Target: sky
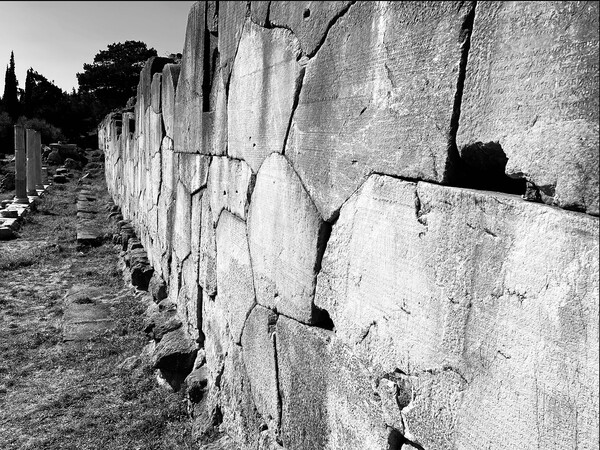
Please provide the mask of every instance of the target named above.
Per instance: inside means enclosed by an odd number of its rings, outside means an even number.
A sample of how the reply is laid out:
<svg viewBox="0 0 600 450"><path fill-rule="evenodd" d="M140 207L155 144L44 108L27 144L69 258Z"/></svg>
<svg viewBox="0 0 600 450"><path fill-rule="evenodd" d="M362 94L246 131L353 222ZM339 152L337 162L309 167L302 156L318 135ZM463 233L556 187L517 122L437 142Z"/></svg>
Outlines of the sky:
<svg viewBox="0 0 600 450"><path fill-rule="evenodd" d="M20 88L24 88L26 73L30 67L67 92L78 88L76 73L83 72L83 63L92 63L95 55L101 50L105 50L109 44L134 40L141 41L156 49L159 56L167 56L172 53L182 53L188 13L194 1L0 1L0 97L4 91L5 72L10 60L10 52L14 51L16 73Z"/></svg>

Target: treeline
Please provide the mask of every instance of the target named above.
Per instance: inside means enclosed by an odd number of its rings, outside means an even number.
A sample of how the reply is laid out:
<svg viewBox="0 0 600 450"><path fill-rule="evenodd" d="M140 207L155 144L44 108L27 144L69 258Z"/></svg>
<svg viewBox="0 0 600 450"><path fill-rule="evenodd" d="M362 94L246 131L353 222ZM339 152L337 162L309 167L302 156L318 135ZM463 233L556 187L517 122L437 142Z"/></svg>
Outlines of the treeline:
<svg viewBox="0 0 600 450"><path fill-rule="evenodd" d="M12 51L6 71L4 92L0 100L0 153L13 153L13 126L18 123L41 132L43 145L60 140L74 143L84 148L97 146L96 127L105 115L113 109L124 107L130 97L135 96L139 75L144 63L149 57L158 55L153 48L148 49L145 43L137 41L127 41L123 43L110 44L107 49L97 53L92 64L83 64L83 71L77 74L78 90L67 93L32 68L27 71L24 89L20 88L15 72L15 59Z"/></svg>

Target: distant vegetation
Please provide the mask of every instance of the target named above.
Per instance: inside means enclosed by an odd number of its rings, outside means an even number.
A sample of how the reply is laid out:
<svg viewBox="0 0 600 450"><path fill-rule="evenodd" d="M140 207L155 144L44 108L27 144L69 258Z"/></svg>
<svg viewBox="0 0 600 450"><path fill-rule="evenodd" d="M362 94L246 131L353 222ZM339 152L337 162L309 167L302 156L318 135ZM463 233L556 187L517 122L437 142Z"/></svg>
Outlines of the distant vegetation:
<svg viewBox="0 0 600 450"><path fill-rule="evenodd" d="M116 108L123 107L131 96L135 96L139 75L145 61L152 56L157 56L156 50L139 41L127 41L108 45L107 49L99 51L91 64L84 64L82 73L77 73L79 88L69 93L63 91L44 76L31 68L27 72L24 89L20 89L15 73L15 58L12 52L6 71L4 92L0 100L0 153L13 153L13 125L17 122L41 132L44 145L59 140L67 140L82 147L96 147L96 126L107 113Z"/></svg>

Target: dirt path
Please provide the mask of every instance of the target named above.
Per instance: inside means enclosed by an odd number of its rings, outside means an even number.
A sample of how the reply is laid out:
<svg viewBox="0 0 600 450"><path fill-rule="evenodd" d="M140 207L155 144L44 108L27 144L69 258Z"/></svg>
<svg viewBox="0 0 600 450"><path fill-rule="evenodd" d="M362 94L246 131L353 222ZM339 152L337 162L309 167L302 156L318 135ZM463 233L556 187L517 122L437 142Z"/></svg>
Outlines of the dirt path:
<svg viewBox="0 0 600 450"><path fill-rule="evenodd" d="M36 212L29 215L20 231L20 239L0 243L0 450L45 449L189 449L194 448L191 436L191 426L186 415L186 404L182 394L175 394L158 385L150 368L138 357L148 339L141 331L141 314L144 309L143 294L124 282L118 248L107 238L100 247L79 249L76 244L76 194L82 187L77 181L82 173L73 170L74 176L68 184L54 184L41 201ZM89 339L65 341L65 319L69 311L65 294L76 285L89 287L91 292L99 292L104 306L102 319L111 324L108 331L99 328L91 333ZM101 234L110 235L107 213L102 208L109 199L100 171L85 179L87 189L93 192L99 207L96 221ZM83 297L74 303L84 304L93 301Z"/></svg>

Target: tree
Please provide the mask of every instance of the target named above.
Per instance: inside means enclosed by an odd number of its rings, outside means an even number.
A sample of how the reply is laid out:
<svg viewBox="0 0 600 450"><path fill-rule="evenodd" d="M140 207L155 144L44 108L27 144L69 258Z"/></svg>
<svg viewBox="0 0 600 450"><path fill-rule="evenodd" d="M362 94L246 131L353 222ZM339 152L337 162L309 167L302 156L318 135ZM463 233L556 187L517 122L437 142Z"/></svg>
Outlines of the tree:
<svg viewBox="0 0 600 450"><path fill-rule="evenodd" d="M108 45L107 50L102 50L95 55L93 64L83 64L83 73L77 73L80 94L91 94L99 104L100 118L115 108L123 107L129 98L135 96L140 72L146 60L153 56L158 56L155 48L148 48L145 43L138 41L127 41L123 43L115 43Z"/></svg>
<svg viewBox="0 0 600 450"><path fill-rule="evenodd" d="M9 115L14 122L19 114L18 87L18 83L15 72L14 53L11 51L10 63L6 70L5 79L4 94L2 98L3 108Z"/></svg>
<svg viewBox="0 0 600 450"><path fill-rule="evenodd" d="M36 117L62 127L62 120L68 96L57 86L47 80L47 78L30 68L27 72L24 93L21 98L21 105L22 113L28 117Z"/></svg>

